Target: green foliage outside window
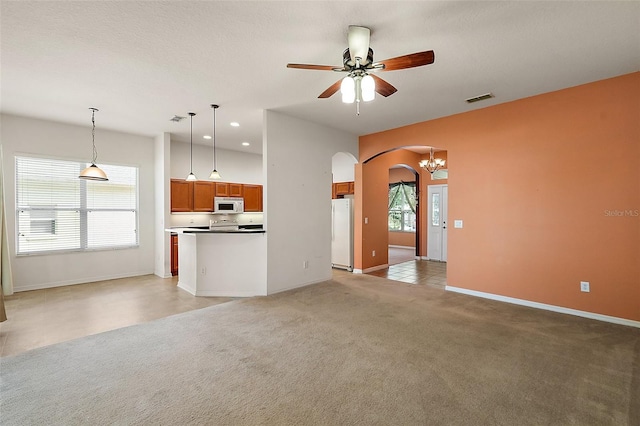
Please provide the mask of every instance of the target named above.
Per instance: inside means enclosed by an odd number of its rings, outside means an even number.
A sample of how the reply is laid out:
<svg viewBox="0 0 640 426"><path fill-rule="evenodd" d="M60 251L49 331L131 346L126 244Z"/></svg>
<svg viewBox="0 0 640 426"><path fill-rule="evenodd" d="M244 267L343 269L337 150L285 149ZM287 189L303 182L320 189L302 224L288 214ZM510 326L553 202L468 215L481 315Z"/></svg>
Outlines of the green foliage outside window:
<svg viewBox="0 0 640 426"><path fill-rule="evenodd" d="M416 190L415 183L398 182L400 183L389 184L388 222L388 230L395 231L416 232Z"/></svg>

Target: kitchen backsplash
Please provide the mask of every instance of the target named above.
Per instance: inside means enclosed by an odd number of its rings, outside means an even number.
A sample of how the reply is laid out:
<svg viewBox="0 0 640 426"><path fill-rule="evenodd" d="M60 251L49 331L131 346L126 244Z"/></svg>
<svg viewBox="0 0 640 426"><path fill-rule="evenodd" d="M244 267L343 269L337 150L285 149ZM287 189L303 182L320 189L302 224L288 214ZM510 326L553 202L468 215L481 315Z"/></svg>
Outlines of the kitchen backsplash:
<svg viewBox="0 0 640 426"><path fill-rule="evenodd" d="M239 225L252 224L263 224L263 213L259 213L254 213L232 214L229 215L196 213L192 214L184 213L186 214L171 214L170 221L170 227L193 226L208 226L211 220L236 220Z"/></svg>

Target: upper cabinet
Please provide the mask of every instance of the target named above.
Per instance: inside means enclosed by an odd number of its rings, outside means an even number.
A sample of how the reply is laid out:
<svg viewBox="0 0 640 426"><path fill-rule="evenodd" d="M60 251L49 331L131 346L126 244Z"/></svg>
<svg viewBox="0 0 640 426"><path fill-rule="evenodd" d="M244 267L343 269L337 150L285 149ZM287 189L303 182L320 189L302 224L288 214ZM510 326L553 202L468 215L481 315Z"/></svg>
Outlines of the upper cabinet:
<svg viewBox="0 0 640 426"><path fill-rule="evenodd" d="M243 184L235 183L229 183L229 196L232 197L243 197L244 195L243 187L244 185Z"/></svg>
<svg viewBox="0 0 640 426"><path fill-rule="evenodd" d="M354 194L354 182L339 182L333 183L332 190L332 198L340 198L345 195Z"/></svg>
<svg viewBox="0 0 640 426"><path fill-rule="evenodd" d="M194 181L193 184L193 211L198 212L209 212L213 211L213 203L215 187L215 183L206 181Z"/></svg>
<svg viewBox="0 0 640 426"><path fill-rule="evenodd" d="M244 197L244 212L263 212L262 195L262 185L252 185L247 184L243 185Z"/></svg>
<svg viewBox="0 0 640 426"><path fill-rule="evenodd" d="M221 182L215 182L215 196L218 197L229 197L229 183Z"/></svg>
<svg viewBox="0 0 640 426"><path fill-rule="evenodd" d="M240 197L244 198L245 212L263 212L262 197L262 185L201 181L188 182L181 179L171 179L171 212L213 212L214 204L213 202L215 197Z"/></svg>
<svg viewBox="0 0 640 426"><path fill-rule="evenodd" d="M193 204L194 200L193 193L193 182L188 182L184 180L175 180L171 179L171 212L189 212L193 211Z"/></svg>

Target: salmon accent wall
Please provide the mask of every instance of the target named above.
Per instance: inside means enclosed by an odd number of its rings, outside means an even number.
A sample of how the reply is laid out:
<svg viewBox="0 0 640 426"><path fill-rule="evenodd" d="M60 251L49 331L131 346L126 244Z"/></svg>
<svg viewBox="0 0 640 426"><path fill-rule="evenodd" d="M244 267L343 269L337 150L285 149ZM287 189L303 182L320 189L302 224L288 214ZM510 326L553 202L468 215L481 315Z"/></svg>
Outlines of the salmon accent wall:
<svg viewBox="0 0 640 426"><path fill-rule="evenodd" d="M416 237L416 233L410 232L397 232L390 231L388 234L388 244L390 245L408 247L416 247L415 241Z"/></svg>
<svg viewBox="0 0 640 426"><path fill-rule="evenodd" d="M386 193L389 158L394 155L407 155L405 151L394 151L362 164L378 153L403 146L431 145L448 151L449 223L458 218L464 221L463 229L448 228L447 285L456 287L638 321L640 312L640 72L626 75L365 136L360 137L360 161L356 170L356 245L355 268L364 269L381 264L382 259L372 257L370 252L387 242L386 217L379 204ZM426 196L426 183L436 183L421 173L420 196ZM580 293L580 281L590 281L590 293ZM426 214L423 209L420 221L423 227ZM363 217L369 217L369 225L362 224Z"/></svg>

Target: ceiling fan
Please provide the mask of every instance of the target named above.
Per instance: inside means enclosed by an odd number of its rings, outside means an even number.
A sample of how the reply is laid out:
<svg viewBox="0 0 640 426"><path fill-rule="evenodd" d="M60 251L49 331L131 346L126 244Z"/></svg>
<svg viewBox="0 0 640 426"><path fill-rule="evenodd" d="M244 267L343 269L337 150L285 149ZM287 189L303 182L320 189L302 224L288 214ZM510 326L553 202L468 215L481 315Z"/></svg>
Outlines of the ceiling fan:
<svg viewBox="0 0 640 426"><path fill-rule="evenodd" d="M392 95L398 90L391 84L370 72L381 71L391 71L417 67L434 63L435 56L433 50L414 53L377 62L373 62L373 50L369 47L370 29L362 26L349 26L348 37L348 47L343 53L343 66L339 67L324 65L300 64L289 63L286 67L291 68L315 70L324 70L348 73L347 77L333 84L317 97L322 98L329 98L340 89L343 97L343 102L348 103L372 100L376 92L385 97Z"/></svg>

